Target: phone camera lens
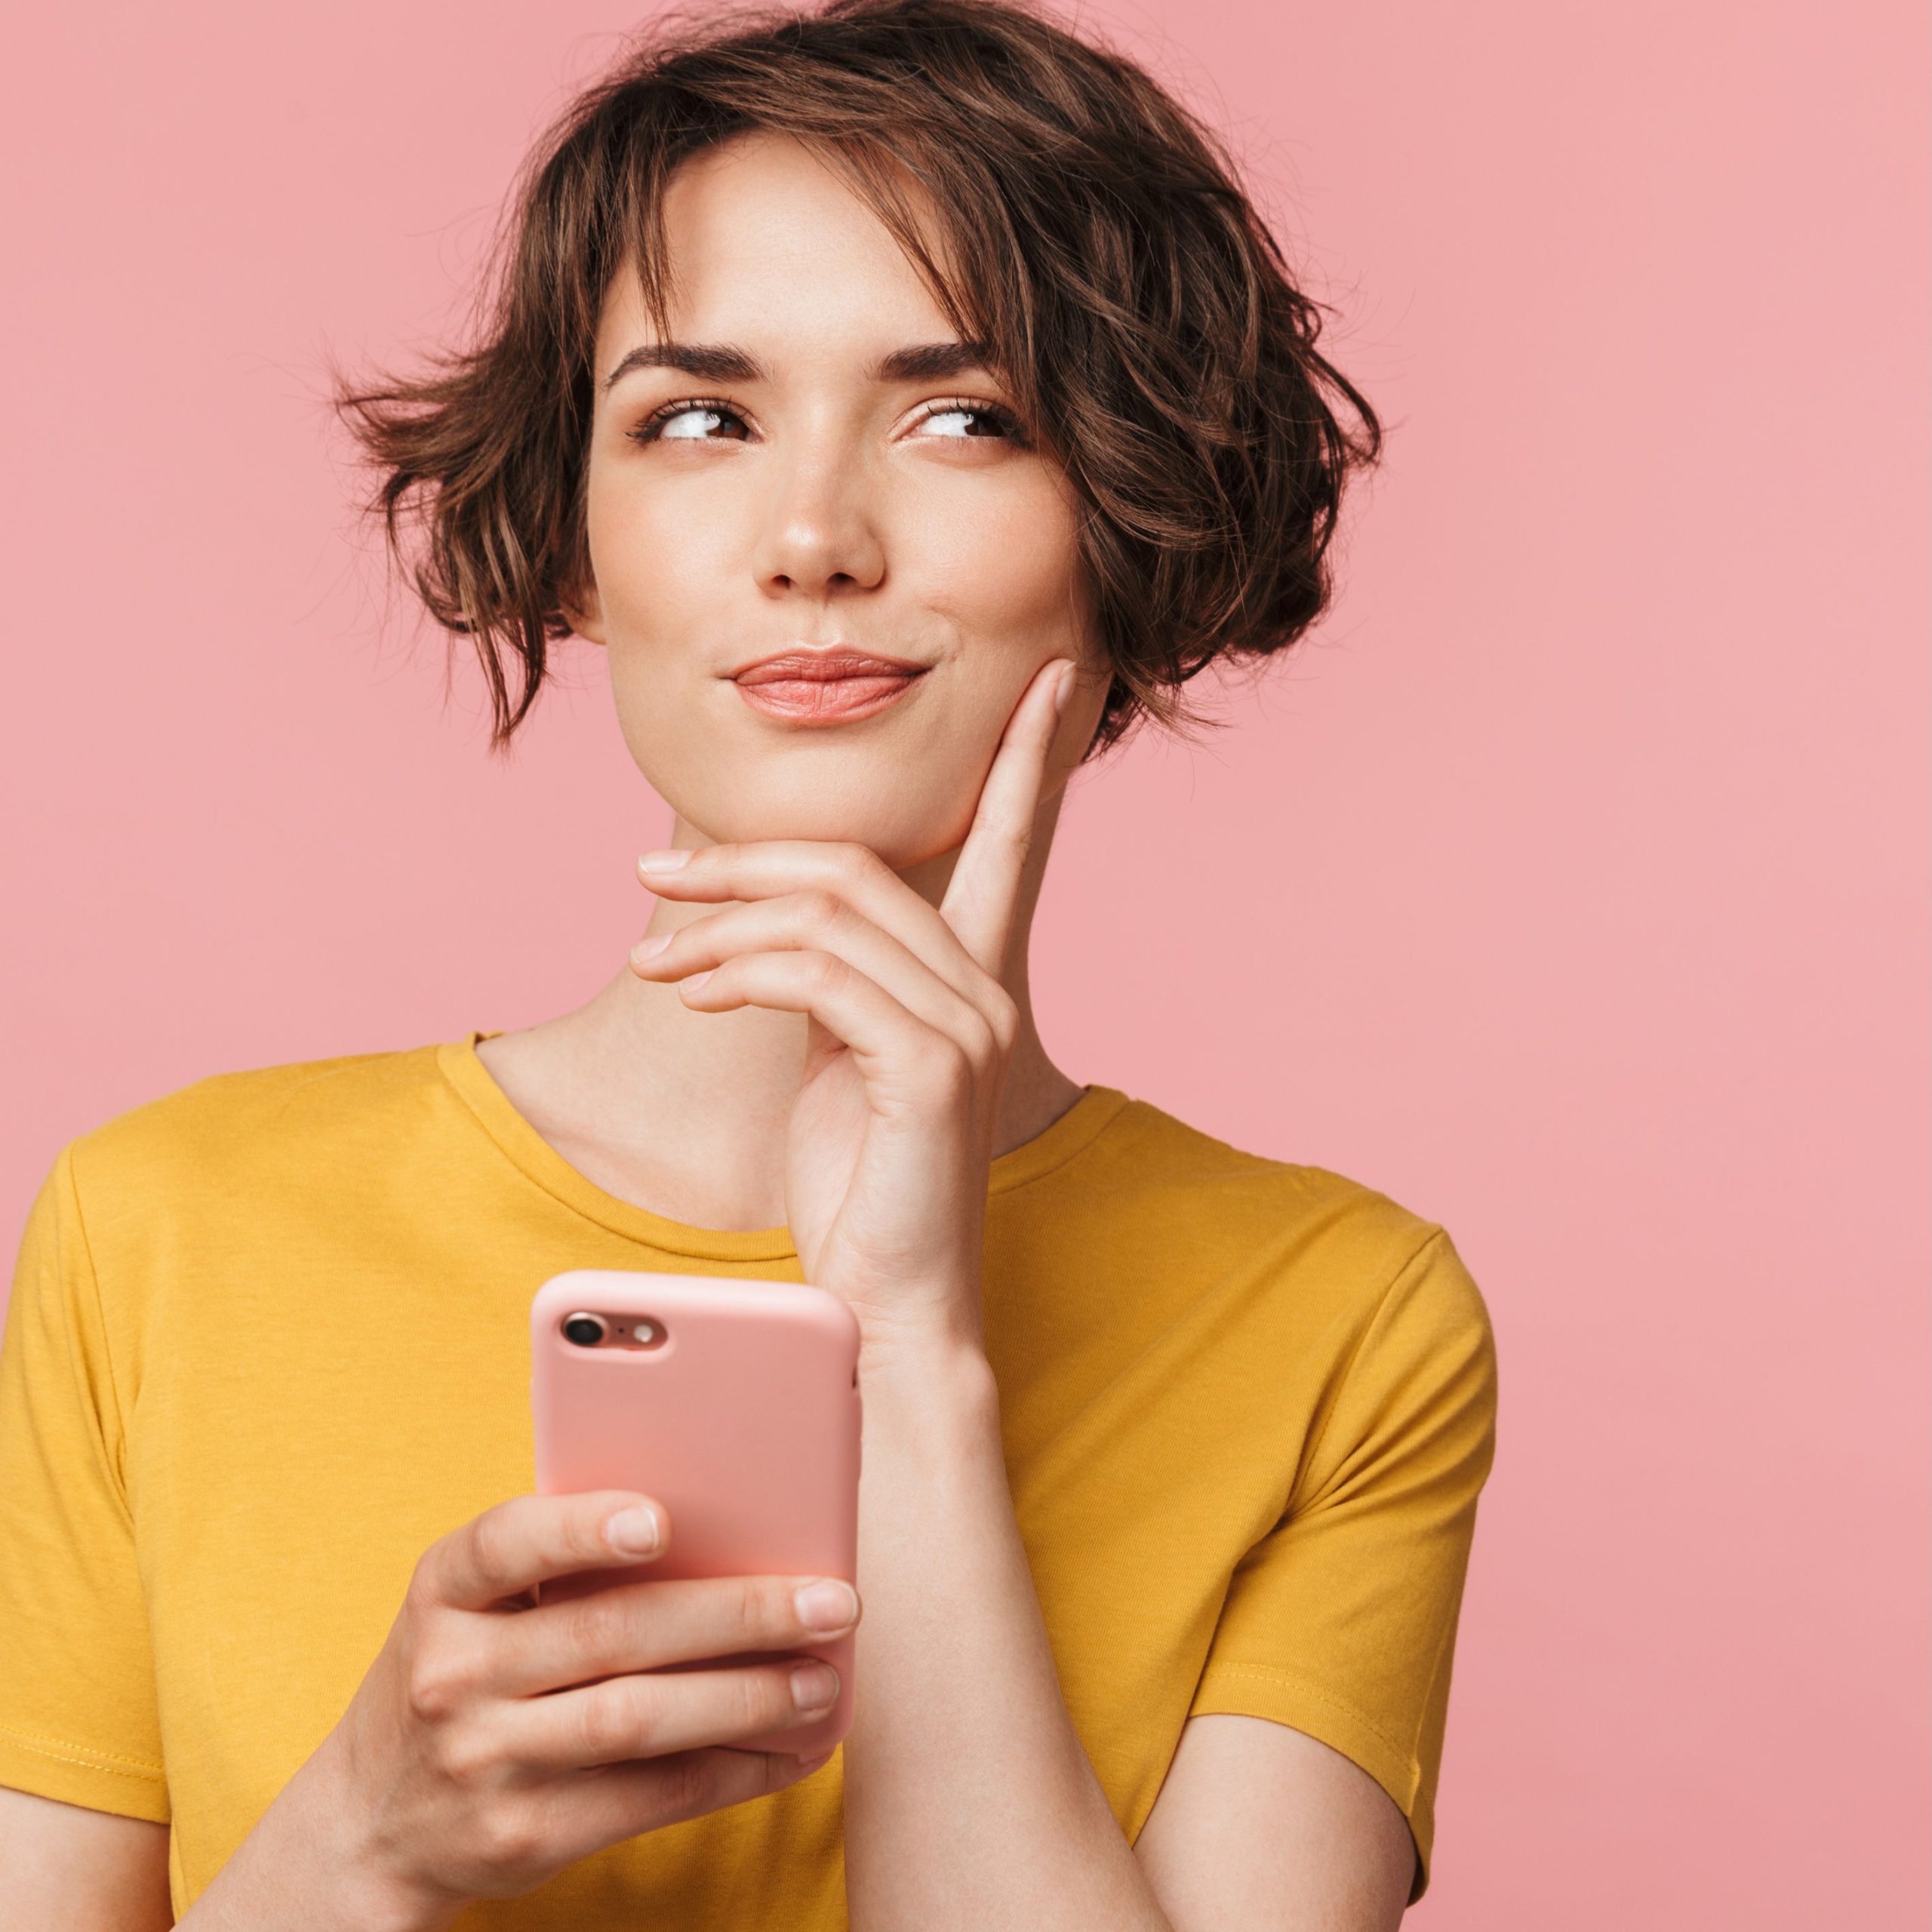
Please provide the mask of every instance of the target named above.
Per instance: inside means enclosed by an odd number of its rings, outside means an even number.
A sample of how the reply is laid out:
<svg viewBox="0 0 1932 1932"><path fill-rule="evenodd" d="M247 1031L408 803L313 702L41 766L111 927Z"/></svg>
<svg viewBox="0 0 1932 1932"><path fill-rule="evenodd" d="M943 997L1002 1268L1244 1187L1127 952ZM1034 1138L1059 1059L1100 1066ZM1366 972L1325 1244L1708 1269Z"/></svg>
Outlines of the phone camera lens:
<svg viewBox="0 0 1932 1932"><path fill-rule="evenodd" d="M595 1347L603 1340L607 1331L606 1324L601 1318L592 1314L577 1313L566 1318L561 1326L563 1335L572 1343L580 1347Z"/></svg>

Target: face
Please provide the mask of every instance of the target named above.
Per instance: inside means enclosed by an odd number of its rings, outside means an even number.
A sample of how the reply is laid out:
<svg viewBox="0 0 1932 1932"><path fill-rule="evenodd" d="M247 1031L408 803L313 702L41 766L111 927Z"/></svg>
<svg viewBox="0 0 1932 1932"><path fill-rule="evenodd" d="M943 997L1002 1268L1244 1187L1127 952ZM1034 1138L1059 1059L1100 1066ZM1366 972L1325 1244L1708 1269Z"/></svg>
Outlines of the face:
<svg viewBox="0 0 1932 1932"><path fill-rule="evenodd" d="M996 373L979 365L881 223L808 149L760 135L705 151L677 171L663 210L673 297L667 340L652 327L632 275L618 277L606 300L596 342L597 400L589 456L586 520L592 578L571 611L580 633L605 647L623 732L642 773L688 824L709 841L797 838L858 841L903 870L957 848L1008 718L1034 672L1056 656L1081 666L1048 778L1057 790L1089 741L1105 696L1106 673L1091 640L1091 595L1076 546L1077 505L1058 464L1035 445Z"/></svg>

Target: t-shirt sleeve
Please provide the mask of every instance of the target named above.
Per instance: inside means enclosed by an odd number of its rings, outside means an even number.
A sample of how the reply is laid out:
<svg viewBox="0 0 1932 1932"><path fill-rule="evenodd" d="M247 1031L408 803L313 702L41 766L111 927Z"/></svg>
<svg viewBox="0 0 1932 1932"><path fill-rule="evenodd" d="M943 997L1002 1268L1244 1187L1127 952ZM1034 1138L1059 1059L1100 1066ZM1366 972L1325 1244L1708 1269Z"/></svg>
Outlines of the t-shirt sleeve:
<svg viewBox="0 0 1932 1932"><path fill-rule="evenodd" d="M1494 1343L1482 1300L1446 1235L1437 1231L1395 1276L1343 1359L1280 1520L1237 1566L1190 1712L1251 1714L1292 1726L1340 1751L1377 1780L1408 1819L1419 1852L1414 1896L1426 1885L1454 1644L1479 1491L1492 1463L1496 1383Z"/></svg>
<svg viewBox="0 0 1932 1932"><path fill-rule="evenodd" d="M0 1784L100 1810L164 1823L170 1816L157 1718L147 1624L122 1469L122 1411L68 1149L59 1158L32 1206L18 1258L0 1351Z"/></svg>

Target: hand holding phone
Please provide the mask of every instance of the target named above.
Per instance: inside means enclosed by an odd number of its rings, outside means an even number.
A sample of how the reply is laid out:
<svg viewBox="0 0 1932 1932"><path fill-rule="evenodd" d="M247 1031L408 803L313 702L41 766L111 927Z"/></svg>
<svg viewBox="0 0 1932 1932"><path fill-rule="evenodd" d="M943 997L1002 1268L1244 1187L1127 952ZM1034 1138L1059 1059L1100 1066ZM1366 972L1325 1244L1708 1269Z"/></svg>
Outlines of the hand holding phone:
<svg viewBox="0 0 1932 1932"><path fill-rule="evenodd" d="M475 1900L518 1897L605 1846L780 1789L817 1770L830 1750L803 1743L822 1727L835 1691L810 1680L824 1665L747 1661L743 1654L795 1659L848 1629L858 1607L844 1580L792 1575L653 1581L661 1515L648 1497L623 1490L511 1499L449 1533L423 1553L389 1635L339 1723L271 1804L190 1915L190 1922L278 1922L293 1897L317 1920L439 1932ZM587 1570L617 1580L592 1596L533 1604L532 1596ZM694 1660L723 1657L728 1663L694 1670Z"/></svg>

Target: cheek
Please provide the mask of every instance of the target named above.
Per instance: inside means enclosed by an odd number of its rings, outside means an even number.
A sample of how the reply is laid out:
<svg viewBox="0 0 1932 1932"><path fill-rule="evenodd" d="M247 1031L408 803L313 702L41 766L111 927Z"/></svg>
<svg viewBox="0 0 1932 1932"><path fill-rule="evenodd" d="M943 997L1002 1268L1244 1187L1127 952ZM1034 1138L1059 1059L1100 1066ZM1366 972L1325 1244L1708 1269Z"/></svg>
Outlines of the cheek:
<svg viewBox="0 0 1932 1932"><path fill-rule="evenodd" d="M645 488L624 488L618 478L602 485L593 473L586 500L586 532L592 567L608 621L626 648L649 650L655 645L675 643L685 627L706 617L733 577L730 566L734 554L730 518L718 514L695 514L692 492L654 492Z"/></svg>
<svg viewBox="0 0 1932 1932"><path fill-rule="evenodd" d="M1008 646L1016 655L1037 656L1042 640L1063 642L1081 607L1077 590L1081 566L1071 509L1056 491L1044 486L1008 491L989 491L970 506L949 502L926 518L921 543L921 601L946 615L977 640Z"/></svg>
<svg viewBox="0 0 1932 1932"><path fill-rule="evenodd" d="M621 475L601 479L593 471L586 503L586 537L603 619L605 667L614 697L619 728L635 765L657 789L688 814L705 799L704 768L715 740L709 709L717 697L703 645L731 623L729 590L737 583L728 516L694 514L691 492L654 491Z"/></svg>

